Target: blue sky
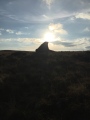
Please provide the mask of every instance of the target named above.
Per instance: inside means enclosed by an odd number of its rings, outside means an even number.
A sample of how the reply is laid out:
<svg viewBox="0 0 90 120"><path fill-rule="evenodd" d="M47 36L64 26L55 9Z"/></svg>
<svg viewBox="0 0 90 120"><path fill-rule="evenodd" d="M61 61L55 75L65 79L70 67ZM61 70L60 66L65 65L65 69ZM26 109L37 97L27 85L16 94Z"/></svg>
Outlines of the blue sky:
<svg viewBox="0 0 90 120"><path fill-rule="evenodd" d="M68 0L1 0L0 3L0 50L26 50L35 51L35 50L43 41L45 33L50 32L54 33L55 39L54 37L55 40L50 42L49 44L49 48L56 51L78 51L78 50L82 51L86 50L90 50L90 0L74 0L76 1Z"/></svg>

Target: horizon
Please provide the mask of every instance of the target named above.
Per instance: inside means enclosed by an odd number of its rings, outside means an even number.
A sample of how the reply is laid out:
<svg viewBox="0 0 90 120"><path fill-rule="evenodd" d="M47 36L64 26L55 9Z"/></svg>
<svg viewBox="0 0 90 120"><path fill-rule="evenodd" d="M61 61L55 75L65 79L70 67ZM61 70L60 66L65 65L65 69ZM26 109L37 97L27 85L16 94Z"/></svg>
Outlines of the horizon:
<svg viewBox="0 0 90 120"><path fill-rule="evenodd" d="M44 41L48 41L49 43L49 48L50 50L59 51L85 51L90 50L90 0L79 0L73 1L69 0L60 0L62 1L56 0L25 0L27 1L21 0L6 0L1 0L0 7L0 50L8 50L27 51L35 51Z"/></svg>

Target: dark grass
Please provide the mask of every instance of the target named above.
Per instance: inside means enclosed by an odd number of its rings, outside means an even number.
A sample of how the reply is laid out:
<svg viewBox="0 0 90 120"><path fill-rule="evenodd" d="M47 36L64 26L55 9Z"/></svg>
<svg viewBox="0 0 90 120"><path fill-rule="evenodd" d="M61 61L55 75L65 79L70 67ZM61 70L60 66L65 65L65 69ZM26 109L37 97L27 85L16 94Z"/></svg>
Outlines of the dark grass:
<svg viewBox="0 0 90 120"><path fill-rule="evenodd" d="M17 51L0 51L0 120L21 120L19 119L26 120L90 120L90 51L78 52L57 52L37 53L33 52Z"/></svg>

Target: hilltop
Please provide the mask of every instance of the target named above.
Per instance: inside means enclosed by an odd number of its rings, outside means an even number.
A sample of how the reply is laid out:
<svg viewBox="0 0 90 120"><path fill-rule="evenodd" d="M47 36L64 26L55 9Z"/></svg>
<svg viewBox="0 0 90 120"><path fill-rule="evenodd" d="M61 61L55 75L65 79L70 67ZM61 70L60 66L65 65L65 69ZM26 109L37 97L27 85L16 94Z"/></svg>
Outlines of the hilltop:
<svg viewBox="0 0 90 120"><path fill-rule="evenodd" d="M19 119L26 120L79 120L89 120L90 118L90 64L90 53L89 51L79 52L81 51L75 52L50 52L52 51L44 52L40 52L16 51L0 51L0 112L0 120L21 120Z"/></svg>

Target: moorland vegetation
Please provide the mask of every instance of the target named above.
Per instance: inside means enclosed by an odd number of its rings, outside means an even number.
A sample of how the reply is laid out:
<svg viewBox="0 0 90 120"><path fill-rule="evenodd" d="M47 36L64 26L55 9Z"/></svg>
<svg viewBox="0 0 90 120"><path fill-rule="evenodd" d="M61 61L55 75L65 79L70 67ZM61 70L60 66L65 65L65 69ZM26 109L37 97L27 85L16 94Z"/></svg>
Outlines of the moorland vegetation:
<svg viewBox="0 0 90 120"><path fill-rule="evenodd" d="M90 120L90 51L65 52L53 52L41 53L22 51L0 51L0 120L21 120L19 119L26 120Z"/></svg>

